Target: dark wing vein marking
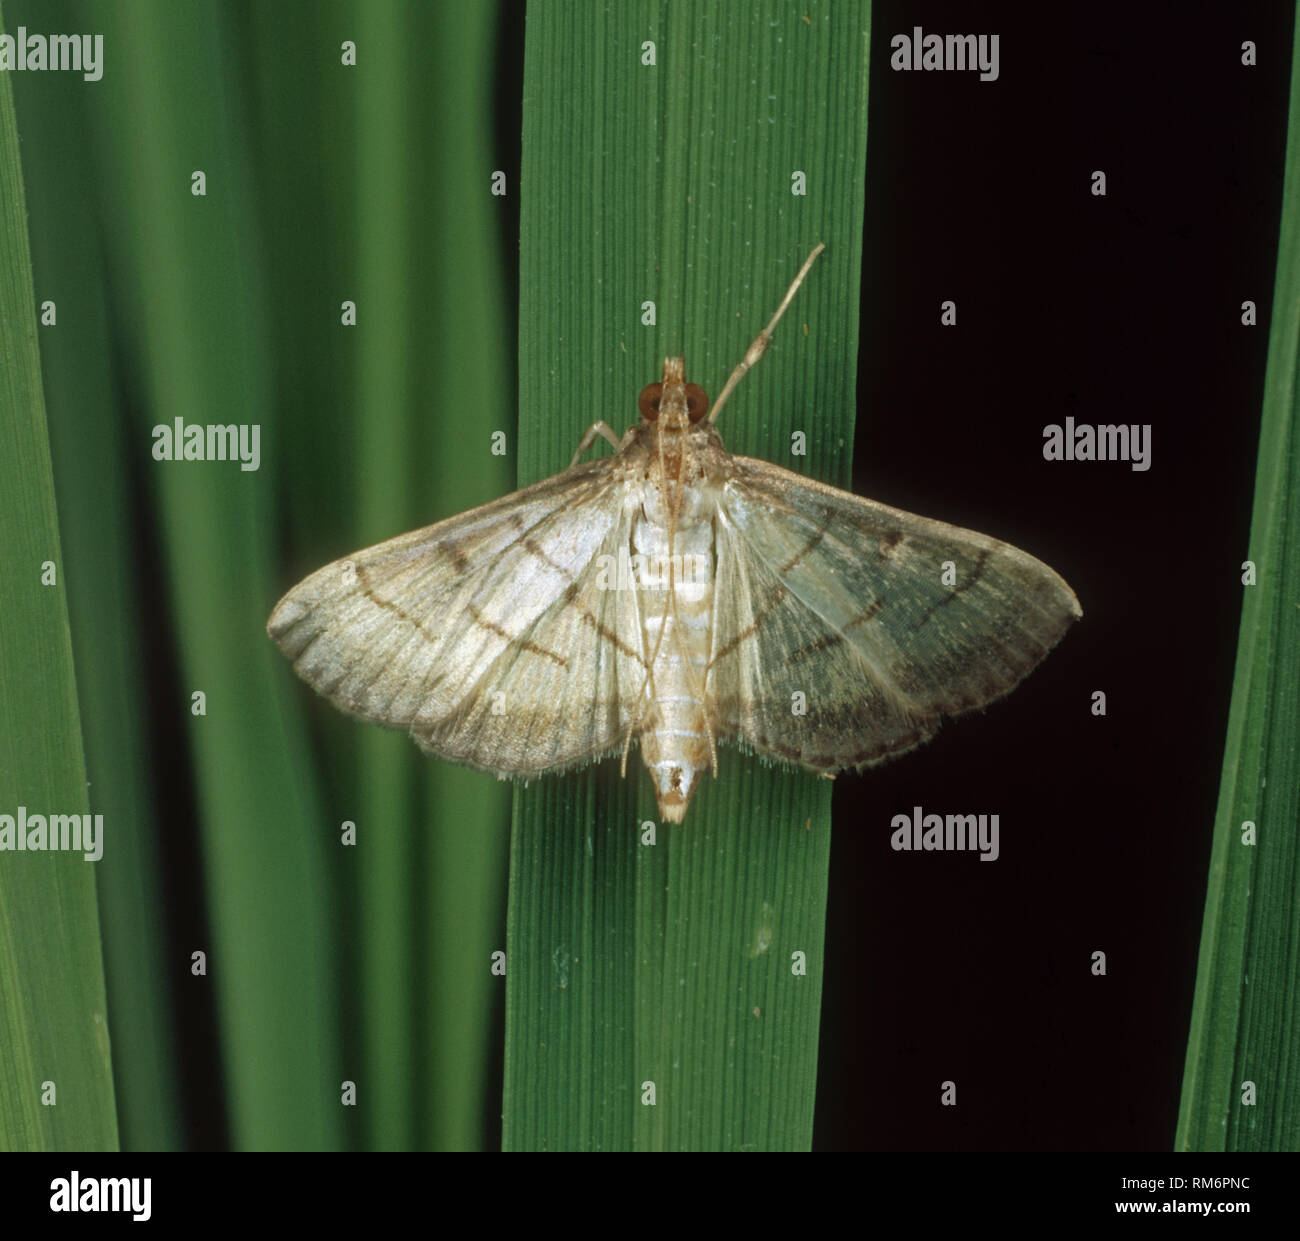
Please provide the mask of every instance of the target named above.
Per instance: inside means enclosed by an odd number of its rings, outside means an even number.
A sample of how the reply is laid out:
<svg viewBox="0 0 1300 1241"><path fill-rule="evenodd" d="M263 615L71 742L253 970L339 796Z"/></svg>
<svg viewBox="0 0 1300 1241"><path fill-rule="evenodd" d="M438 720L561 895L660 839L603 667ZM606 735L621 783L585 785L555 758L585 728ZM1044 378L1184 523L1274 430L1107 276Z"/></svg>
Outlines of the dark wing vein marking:
<svg viewBox="0 0 1300 1241"><path fill-rule="evenodd" d="M946 594L928 608L916 623L918 629L927 625L936 612L946 607L981 580L991 553L988 548L981 548L978 552L972 569L965 580L950 588Z"/></svg>
<svg viewBox="0 0 1300 1241"><path fill-rule="evenodd" d="M786 598L789 592L784 585L777 583L769 591L760 610L746 628L736 634L723 645L709 662L706 670L711 669L722 660L735 651L744 641L756 635L767 616Z"/></svg>
<svg viewBox="0 0 1300 1241"><path fill-rule="evenodd" d="M865 609L846 623L844 627L845 631L862 624L868 623L880 613L885 605L883 599L877 598Z"/></svg>
<svg viewBox="0 0 1300 1241"><path fill-rule="evenodd" d="M893 550L897 544L903 540L904 536L903 532L898 529L888 530L880 539L877 548L878 557L882 560L890 561Z"/></svg>
<svg viewBox="0 0 1300 1241"><path fill-rule="evenodd" d="M431 641L435 640L437 635L429 633L418 618L410 614L398 604L379 595L369 584L369 573L361 564L353 564L353 570L361 585L364 596L377 606L394 614L417 630L422 636Z"/></svg>
<svg viewBox="0 0 1300 1241"><path fill-rule="evenodd" d="M778 572L783 576L791 571L807 557L821 542L825 537L831 523L831 515L829 511L822 522L800 550L785 563L781 567Z"/></svg>
<svg viewBox="0 0 1300 1241"><path fill-rule="evenodd" d="M576 576L565 566L555 561L532 537L531 532L523 535L519 541L524 549L551 569L564 577L569 582L573 584L576 580Z"/></svg>
<svg viewBox="0 0 1300 1241"><path fill-rule="evenodd" d="M506 640L509 645L528 652L549 658L562 667L567 667L568 659L523 637L512 634L504 627L484 617L478 607L472 602L467 605L467 611L476 623L484 629Z"/></svg>
<svg viewBox="0 0 1300 1241"><path fill-rule="evenodd" d="M453 566L458 574L464 574L471 566L471 562L455 539L449 538L443 544L443 550L450 556Z"/></svg>
<svg viewBox="0 0 1300 1241"><path fill-rule="evenodd" d="M583 609L580 614L583 621L591 625L595 631L609 642L623 655L634 660L644 667L648 667L647 662L642 654L631 647L603 622L598 620L592 613Z"/></svg>
<svg viewBox="0 0 1300 1241"><path fill-rule="evenodd" d="M784 660L786 665L792 665L803 661L819 653L844 643L846 638L838 631L832 631L801 647L791 652Z"/></svg>

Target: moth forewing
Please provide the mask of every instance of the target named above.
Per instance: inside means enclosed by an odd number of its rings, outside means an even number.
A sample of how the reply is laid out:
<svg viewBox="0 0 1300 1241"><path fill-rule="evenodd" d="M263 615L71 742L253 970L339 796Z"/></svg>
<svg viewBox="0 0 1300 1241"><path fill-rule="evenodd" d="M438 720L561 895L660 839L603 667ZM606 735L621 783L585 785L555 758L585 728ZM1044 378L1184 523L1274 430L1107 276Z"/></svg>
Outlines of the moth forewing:
<svg viewBox="0 0 1300 1241"><path fill-rule="evenodd" d="M354 554L311 575L287 594L273 612L267 627L302 677L342 709L386 726L406 729L428 751L503 776L531 776L584 764L616 747L622 738L620 674L627 678L626 656L595 662L585 658L592 632L617 632L619 619L606 613L624 602L591 589L587 571L626 538L626 515L609 493L617 487L607 459L570 470L488 505Z"/></svg>
<svg viewBox="0 0 1300 1241"><path fill-rule="evenodd" d="M803 478L767 462L737 457L724 491L721 522L732 561L748 565L746 572L720 573L719 587L740 600L730 632L722 628L715 636L713 685L723 711L723 735L773 758L824 771L875 764L932 736L943 717L982 707L1009 691L1037 664L1081 611L1072 591L1052 570L1026 553L986 536L903 512Z"/></svg>
<svg viewBox="0 0 1300 1241"><path fill-rule="evenodd" d="M716 767L718 741L824 773L881 762L931 736L945 717L980 707L1006 693L1040 661L1080 611L1070 587L1047 566L1006 543L881 505L726 450L712 420L766 344L822 246L809 256L771 319L729 377L710 415L707 394L686 379L684 359L665 358L663 377L640 395L641 421L618 440L602 421L592 424L578 454L600 435L617 442L617 451L449 520L390 540L321 569L287 592L267 626L301 676L343 710L408 732L430 753L505 777L526 778L575 768L638 743L665 821L681 822L703 772Z"/></svg>

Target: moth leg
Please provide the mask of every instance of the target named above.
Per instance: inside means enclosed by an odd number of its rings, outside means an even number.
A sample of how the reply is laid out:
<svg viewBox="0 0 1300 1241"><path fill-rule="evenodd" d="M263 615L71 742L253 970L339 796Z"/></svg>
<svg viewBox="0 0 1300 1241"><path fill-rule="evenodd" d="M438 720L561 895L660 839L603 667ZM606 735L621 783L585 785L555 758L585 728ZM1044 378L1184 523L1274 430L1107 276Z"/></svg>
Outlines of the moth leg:
<svg viewBox="0 0 1300 1241"><path fill-rule="evenodd" d="M648 707L641 707L641 701L651 684L651 679L648 673L647 677L643 684L636 703L638 714L631 718L625 738L621 757L620 778L626 779L628 758L632 739L645 716ZM653 702L653 690L650 701Z"/></svg>
<svg viewBox="0 0 1300 1241"><path fill-rule="evenodd" d="M629 726L624 742L621 755L620 774L620 779L626 779L628 758L630 750L630 745L636 726L640 721L641 716L636 718Z"/></svg>
<svg viewBox="0 0 1300 1241"><path fill-rule="evenodd" d="M656 696L653 671L666 626L661 622L658 637L649 661L646 665L646 674L634 703L635 716L631 716L623 747L620 776L626 779L627 763L632 739L654 702ZM649 690L649 701L645 700Z"/></svg>
<svg viewBox="0 0 1300 1241"><path fill-rule="evenodd" d="M590 426L583 436L571 461L569 468L576 466L584 453L598 437L603 437L617 449L620 447L620 439L612 429L602 420L598 420Z"/></svg>

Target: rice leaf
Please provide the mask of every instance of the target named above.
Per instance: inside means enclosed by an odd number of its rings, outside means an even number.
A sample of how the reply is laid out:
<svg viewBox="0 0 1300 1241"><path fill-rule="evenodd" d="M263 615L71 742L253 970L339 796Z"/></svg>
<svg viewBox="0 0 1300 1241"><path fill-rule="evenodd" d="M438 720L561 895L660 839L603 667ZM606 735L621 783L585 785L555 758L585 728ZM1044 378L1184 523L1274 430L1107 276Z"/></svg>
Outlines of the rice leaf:
<svg viewBox="0 0 1300 1241"><path fill-rule="evenodd" d="M106 47L129 48L135 70L106 75L95 112L94 148L102 155L103 232L111 271L117 341L135 382L128 433L158 540L167 619L181 693L161 707L163 726L179 736L194 779L193 813L173 815L164 830L197 838L204 871L211 937L170 956L172 985L213 990L228 1094L230 1141L240 1149L330 1149L343 1143L336 950L336 826L325 819L303 729L291 711L278 657L264 637L266 611L280 588L271 539L273 461L282 450L274 404L272 339L267 322L263 258L248 154L253 147L247 61L225 62L212 53L234 42L236 13L223 5L200 3L97 9ZM178 418L184 427L258 427L259 468L243 470L239 461L157 459L155 427L173 428ZM195 951L205 953L206 973L191 973Z"/></svg>
<svg viewBox="0 0 1300 1241"><path fill-rule="evenodd" d="M36 312L11 76L0 77L0 578L5 584L5 617L0 633L0 874L0 1150L116 1150L117 1134L94 869L84 851L16 851L19 836L27 846L55 828L51 816L86 815L93 807L88 796L68 616L65 567L60 542L37 339ZM113 847L100 831L101 847Z"/></svg>
<svg viewBox="0 0 1300 1241"><path fill-rule="evenodd" d="M762 361L741 385L719 424L727 446L845 486L851 463L865 167L869 5L761 3L745 6L678 1L600 6L530 5L525 58L520 319L520 482L528 482L565 466L584 429L599 418L619 429L637 420L636 394L659 376L664 355L685 353L688 377L716 394L816 242L827 246ZM811 1140L830 824L829 783L724 750L719 781L705 780L682 826L655 825L655 804L635 753L621 782L616 759L579 775L546 779L516 793L509 909L504 1145L509 1149L807 1149Z"/></svg>
<svg viewBox="0 0 1300 1241"><path fill-rule="evenodd" d="M1295 25L1284 188L1250 542L1243 566L1243 609L1176 1142L1178 1150L1251 1151L1300 1150L1300 902L1295 898L1300 877L1300 624L1300 443L1296 442L1300 329L1300 18Z"/></svg>

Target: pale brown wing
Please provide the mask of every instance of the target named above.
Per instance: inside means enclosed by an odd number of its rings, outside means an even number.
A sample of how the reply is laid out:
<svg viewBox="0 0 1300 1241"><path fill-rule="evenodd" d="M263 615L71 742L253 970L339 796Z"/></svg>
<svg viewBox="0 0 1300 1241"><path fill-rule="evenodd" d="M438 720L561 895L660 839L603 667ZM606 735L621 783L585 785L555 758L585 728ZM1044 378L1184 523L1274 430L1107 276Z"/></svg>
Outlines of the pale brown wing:
<svg viewBox="0 0 1300 1241"><path fill-rule="evenodd" d="M767 756L822 771L873 764L912 747L935 733L943 718L984 706L1007 693L1042 659L1081 612L1073 592L1053 570L1023 551L987 536L914 515L817 483L763 461L735 457L732 475L720 488L716 526L717 600L709 681L720 737Z"/></svg>
<svg viewBox="0 0 1300 1241"><path fill-rule="evenodd" d="M632 519L641 503L629 484L613 477L607 461L596 461L570 470L486 506L356 553L309 576L279 601L267 627L302 677L343 710L374 722L408 730L425 750L503 776L530 776L580 765L619 747L627 727L626 704L635 699L646 671L635 591L607 589L602 559L629 545Z"/></svg>

